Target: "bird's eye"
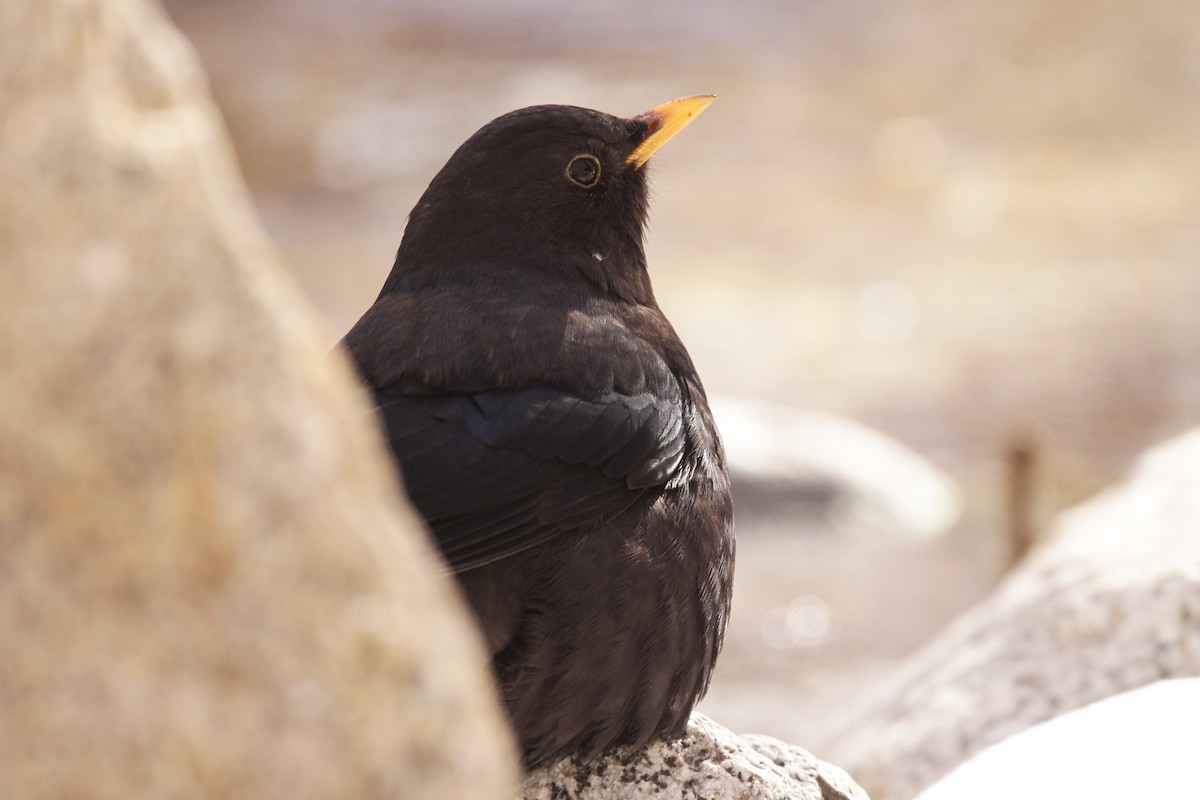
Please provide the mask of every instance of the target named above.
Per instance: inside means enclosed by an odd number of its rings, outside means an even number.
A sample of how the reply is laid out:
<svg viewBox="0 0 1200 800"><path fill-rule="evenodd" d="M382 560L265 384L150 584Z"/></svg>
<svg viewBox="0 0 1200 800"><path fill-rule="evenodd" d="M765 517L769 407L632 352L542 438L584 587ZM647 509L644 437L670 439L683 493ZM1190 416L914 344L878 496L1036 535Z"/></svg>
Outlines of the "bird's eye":
<svg viewBox="0 0 1200 800"><path fill-rule="evenodd" d="M574 183L584 188L590 188L598 183L601 172L601 165L597 158L589 154L575 156L566 167L566 176Z"/></svg>

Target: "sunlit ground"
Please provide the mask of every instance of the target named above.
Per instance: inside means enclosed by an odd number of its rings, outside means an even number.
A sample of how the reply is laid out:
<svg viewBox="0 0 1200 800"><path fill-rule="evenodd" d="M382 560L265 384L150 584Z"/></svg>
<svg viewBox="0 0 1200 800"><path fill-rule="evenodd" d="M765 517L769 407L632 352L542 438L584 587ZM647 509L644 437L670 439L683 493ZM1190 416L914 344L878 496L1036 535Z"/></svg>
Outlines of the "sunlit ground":
<svg viewBox="0 0 1200 800"><path fill-rule="evenodd" d="M592 7L526 2L491 6L355 0L336 4L274 0L170 0L167 6L204 58L258 206L315 304L328 318L331 344L369 304L387 272L409 208L454 147L490 118L523 105L559 101L630 115L675 96L712 91L719 101L654 160L656 188L648 251L659 300L688 345L710 392L766 399L853 416L903 441L951 472L968 492L965 522L945 541L923 546L818 536L788 528L742 530L734 626L706 709L736 730L774 733L815 748L836 722L840 704L959 609L987 592L1003 564L1003 454L1018 438L1036 441L1048 466L1037 503L1050 509L1073 503L1117 478L1140 449L1200 422L1200 14L1176 1L1064 3L930 0L849 4L628 2Z"/></svg>

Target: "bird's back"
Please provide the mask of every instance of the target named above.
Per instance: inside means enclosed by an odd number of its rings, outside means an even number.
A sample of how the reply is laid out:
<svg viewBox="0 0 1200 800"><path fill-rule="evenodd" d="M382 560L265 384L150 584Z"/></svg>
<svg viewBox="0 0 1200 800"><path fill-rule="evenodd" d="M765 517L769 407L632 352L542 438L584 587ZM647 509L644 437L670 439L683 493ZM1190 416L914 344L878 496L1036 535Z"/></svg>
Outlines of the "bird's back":
<svg viewBox="0 0 1200 800"><path fill-rule="evenodd" d="M537 290L518 298L485 285L474 289L435 287L383 296L342 342L372 390L408 491L465 591L493 655L500 690L530 766L573 752L595 753L612 744L641 744L656 735L681 733L693 705L706 689L724 633L732 581L732 512L723 454L699 380L682 344L656 306L629 306L586 292L573 299Z"/></svg>

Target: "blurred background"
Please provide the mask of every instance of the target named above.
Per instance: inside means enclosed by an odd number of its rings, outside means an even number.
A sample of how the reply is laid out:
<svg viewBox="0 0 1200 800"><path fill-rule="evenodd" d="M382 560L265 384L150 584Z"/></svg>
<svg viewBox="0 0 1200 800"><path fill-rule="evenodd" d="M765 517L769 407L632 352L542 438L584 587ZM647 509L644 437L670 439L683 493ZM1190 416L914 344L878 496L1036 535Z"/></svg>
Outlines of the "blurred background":
<svg viewBox="0 0 1200 800"><path fill-rule="evenodd" d="M996 584L1010 559L1012 453L1025 453L1035 463L1023 514L1035 523L1112 483L1143 448L1200 422L1200 16L1176 0L1012 0L599 2L382 0L165 0L167 10L200 52L260 213L328 325L331 346L372 302L389 269L409 209L451 152L482 124L511 109L538 103L570 103L628 116L681 94L716 93L719 101L656 157L648 255L659 301L688 346L711 394L837 414L871 426L916 451L951 477L964 499L959 523L939 537L892 536L775 510L748 482L734 488L741 522L734 619L712 691L701 708L735 731L773 734L818 752L850 707L894 664Z"/></svg>

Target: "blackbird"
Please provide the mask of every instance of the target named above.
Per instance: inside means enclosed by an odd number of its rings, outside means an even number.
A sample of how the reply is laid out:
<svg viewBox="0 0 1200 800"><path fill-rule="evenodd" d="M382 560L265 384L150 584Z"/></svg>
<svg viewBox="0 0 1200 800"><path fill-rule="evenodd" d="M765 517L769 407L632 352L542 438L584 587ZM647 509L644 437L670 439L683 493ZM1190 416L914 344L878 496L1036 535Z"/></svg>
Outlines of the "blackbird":
<svg viewBox="0 0 1200 800"><path fill-rule="evenodd" d="M434 178L410 215L393 267L376 301L341 341L372 394L406 488L468 600L492 655L494 674L528 768L574 753L589 759L613 744L643 745L656 736L681 736L694 705L707 689L729 615L734 549L731 500L724 453L694 364L653 296L643 249L647 204L647 161L656 150L712 101L711 95L675 100L628 119L572 106L533 106L501 116L467 139Z"/></svg>

